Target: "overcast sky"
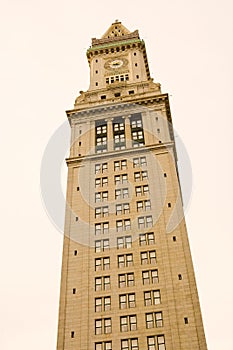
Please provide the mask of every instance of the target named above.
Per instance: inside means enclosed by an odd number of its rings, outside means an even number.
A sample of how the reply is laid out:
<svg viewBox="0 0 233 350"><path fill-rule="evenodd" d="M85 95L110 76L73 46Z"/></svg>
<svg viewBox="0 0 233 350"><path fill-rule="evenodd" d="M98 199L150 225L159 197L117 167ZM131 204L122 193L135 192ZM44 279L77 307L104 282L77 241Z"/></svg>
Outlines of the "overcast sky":
<svg viewBox="0 0 233 350"><path fill-rule="evenodd" d="M232 204L233 192L232 180L233 176L232 157L233 140L232 55L232 1L201 0L141 1L122 1L34 0L1 0L1 54L0 75L1 97L1 209L0 296L0 350L51 350L56 348L60 279L63 236L50 221L42 204L40 192L40 170L43 153L52 135L66 119L65 110L72 108L75 98L80 90L87 90L89 85L89 72L86 55L92 37L100 38L115 19L119 19L131 31L138 29L146 44L151 74L155 82L162 83L162 91L169 93L174 126L179 138L184 142L191 161L193 180L192 196L186 216L188 230L208 346L210 350L233 350L232 324L233 304ZM65 185L65 171L61 170Z"/></svg>

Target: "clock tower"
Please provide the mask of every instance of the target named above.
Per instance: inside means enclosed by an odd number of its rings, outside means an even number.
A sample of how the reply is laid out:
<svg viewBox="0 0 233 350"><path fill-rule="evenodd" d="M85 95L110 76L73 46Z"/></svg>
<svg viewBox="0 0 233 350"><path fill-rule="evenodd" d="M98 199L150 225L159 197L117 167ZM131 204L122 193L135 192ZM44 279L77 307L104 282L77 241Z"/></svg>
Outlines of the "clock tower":
<svg viewBox="0 0 233 350"><path fill-rule="evenodd" d="M145 45L137 30L131 32L117 20L100 39L92 39L92 46L86 51L90 69L90 86L86 92L81 91L75 101L74 108L66 112L71 128L71 144L69 157L66 161L68 167L67 198L61 284L57 350L207 350L192 261L183 210L177 163L177 157L168 95L161 92L160 83L154 83L150 75Z"/></svg>

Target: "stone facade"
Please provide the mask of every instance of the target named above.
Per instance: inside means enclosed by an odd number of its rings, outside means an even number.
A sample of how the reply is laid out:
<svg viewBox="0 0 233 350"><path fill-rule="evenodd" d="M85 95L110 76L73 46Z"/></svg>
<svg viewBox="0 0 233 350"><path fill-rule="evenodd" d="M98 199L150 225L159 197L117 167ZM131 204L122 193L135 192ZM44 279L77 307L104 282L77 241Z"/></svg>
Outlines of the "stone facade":
<svg viewBox="0 0 233 350"><path fill-rule="evenodd" d="M90 69L90 89L86 92L80 92L73 109L66 112L71 126L71 143L70 156L67 160L68 169L67 200L61 286L57 350L180 350L203 350L207 349L188 239L183 211L177 167L176 153L168 95L161 93L160 84L154 83L150 76L144 42L139 38L138 31L131 33L120 22L115 21L101 39L92 39L92 46L87 52Z"/></svg>

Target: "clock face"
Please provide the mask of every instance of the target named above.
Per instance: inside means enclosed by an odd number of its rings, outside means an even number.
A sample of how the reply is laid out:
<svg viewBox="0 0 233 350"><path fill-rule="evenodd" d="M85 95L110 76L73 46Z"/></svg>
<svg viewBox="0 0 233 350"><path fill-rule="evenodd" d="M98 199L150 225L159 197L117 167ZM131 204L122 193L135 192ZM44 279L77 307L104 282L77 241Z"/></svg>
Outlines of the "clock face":
<svg viewBox="0 0 233 350"><path fill-rule="evenodd" d="M114 58L116 59L111 59L107 60L107 61L104 66L106 68L104 69L112 70L116 70L120 68L122 68L126 66L127 66L128 62L129 61L125 58Z"/></svg>
<svg viewBox="0 0 233 350"><path fill-rule="evenodd" d="M115 69L119 68L123 65L123 61L119 59L111 61L110 65L109 63L110 68Z"/></svg>

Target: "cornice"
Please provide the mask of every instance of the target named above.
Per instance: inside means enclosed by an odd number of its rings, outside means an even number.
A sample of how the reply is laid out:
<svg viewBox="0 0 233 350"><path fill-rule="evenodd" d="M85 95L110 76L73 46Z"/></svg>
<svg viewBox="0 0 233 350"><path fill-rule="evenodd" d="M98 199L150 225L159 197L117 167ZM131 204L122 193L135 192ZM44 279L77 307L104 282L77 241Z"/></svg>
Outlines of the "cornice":
<svg viewBox="0 0 233 350"><path fill-rule="evenodd" d="M76 163L80 163L86 161L97 160L101 158L101 162L102 161L106 158L112 157L112 156L116 154L116 152L114 151L111 151L102 153L95 154L82 156L69 158L65 159L68 166L73 164ZM169 142L161 144L156 144L148 146L140 147L140 154L149 152L155 150L159 151L155 154L163 154L168 153L168 149L174 148L174 142ZM138 153L138 148L129 148L131 149L118 150L117 152L117 156L119 157L132 154L133 155Z"/></svg>

